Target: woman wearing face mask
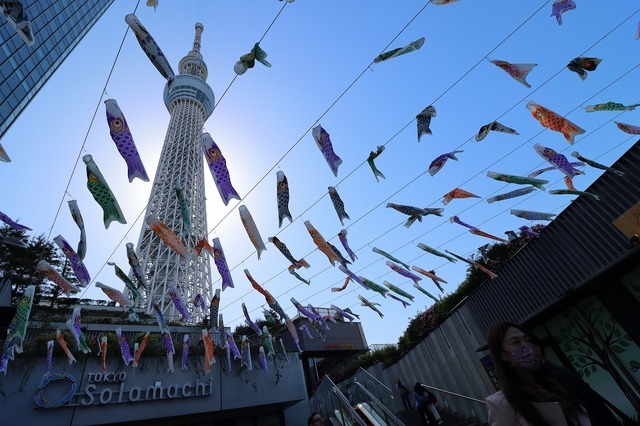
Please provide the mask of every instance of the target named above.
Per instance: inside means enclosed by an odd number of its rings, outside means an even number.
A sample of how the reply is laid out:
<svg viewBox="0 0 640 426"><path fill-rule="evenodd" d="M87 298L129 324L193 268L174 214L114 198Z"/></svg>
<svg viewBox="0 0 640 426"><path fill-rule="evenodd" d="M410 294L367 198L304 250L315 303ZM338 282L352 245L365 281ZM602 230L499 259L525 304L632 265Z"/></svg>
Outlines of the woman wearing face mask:
<svg viewBox="0 0 640 426"><path fill-rule="evenodd" d="M502 389L486 399L490 426L532 425L537 426L582 426L616 424L615 418L596 396L594 391L572 371L551 364L544 360L539 346L532 342L526 332L514 323L504 322L496 325L489 331L488 340L489 349L493 360L495 373Z"/></svg>

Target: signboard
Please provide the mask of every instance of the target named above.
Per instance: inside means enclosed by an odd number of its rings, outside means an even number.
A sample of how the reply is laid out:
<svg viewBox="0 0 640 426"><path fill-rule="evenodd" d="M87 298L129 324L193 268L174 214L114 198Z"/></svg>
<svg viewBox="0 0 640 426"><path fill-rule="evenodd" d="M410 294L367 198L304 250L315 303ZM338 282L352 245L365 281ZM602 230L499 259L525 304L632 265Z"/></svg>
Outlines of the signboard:
<svg viewBox="0 0 640 426"><path fill-rule="evenodd" d="M96 373L87 373L86 386L76 395L77 386L75 378L69 374L51 374L40 382L35 400L38 407L50 409L65 406L84 406L129 403L169 399L190 398L208 396L213 395L213 382L210 377L208 382L197 379L193 382L164 384L159 380L149 386L126 386L127 373L123 371L118 372ZM69 382L70 390L61 398L57 400L50 400L45 397L45 389L50 383L65 380ZM74 396L79 396L79 404L68 404Z"/></svg>
<svg viewBox="0 0 640 426"><path fill-rule="evenodd" d="M628 210L623 214L615 220L613 222L614 226L619 230L629 239L631 239L635 236L640 236L640 202L639 202ZM639 241L635 241L636 243Z"/></svg>

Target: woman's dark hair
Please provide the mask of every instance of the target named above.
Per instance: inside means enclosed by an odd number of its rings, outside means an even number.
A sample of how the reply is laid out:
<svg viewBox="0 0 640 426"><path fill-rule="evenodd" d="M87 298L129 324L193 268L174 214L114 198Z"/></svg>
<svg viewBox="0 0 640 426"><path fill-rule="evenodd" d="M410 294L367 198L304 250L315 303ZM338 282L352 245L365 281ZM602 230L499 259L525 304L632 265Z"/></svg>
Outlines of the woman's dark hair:
<svg viewBox="0 0 640 426"><path fill-rule="evenodd" d="M494 371L505 397L518 413L534 426L546 426L548 425L539 412L535 408L532 402L556 401L560 403L565 415L568 419L576 417L578 412L581 408L577 399L565 388L551 377L548 370L543 366L535 375L536 382L550 393L547 397L540 395L539 391L521 381L520 377L502 357L504 339L508 330L513 327L519 330L529 337L534 344L538 344L537 339L523 327L511 322L502 322L493 326L489 331L487 339L489 350L493 361Z"/></svg>
<svg viewBox="0 0 640 426"><path fill-rule="evenodd" d="M413 389L415 390L413 391L421 394L424 393L424 389L421 383L420 382L416 382Z"/></svg>

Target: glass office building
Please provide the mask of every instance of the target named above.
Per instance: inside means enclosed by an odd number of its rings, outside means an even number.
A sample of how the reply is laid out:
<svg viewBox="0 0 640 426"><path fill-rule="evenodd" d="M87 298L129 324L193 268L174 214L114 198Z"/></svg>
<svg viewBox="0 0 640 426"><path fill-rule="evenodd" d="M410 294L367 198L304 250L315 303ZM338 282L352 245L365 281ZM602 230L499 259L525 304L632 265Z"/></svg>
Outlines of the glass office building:
<svg viewBox="0 0 640 426"><path fill-rule="evenodd" d="M113 2L113 0L22 0L24 10L31 23L34 41L29 47L5 18L0 20L0 139L47 81L85 35Z"/></svg>

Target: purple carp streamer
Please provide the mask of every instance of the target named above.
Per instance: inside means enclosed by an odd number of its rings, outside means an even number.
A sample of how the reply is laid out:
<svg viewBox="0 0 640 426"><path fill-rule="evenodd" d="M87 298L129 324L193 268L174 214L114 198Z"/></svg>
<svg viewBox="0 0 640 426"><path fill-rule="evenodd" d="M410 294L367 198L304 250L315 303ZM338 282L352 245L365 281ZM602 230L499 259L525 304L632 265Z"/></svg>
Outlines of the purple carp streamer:
<svg viewBox="0 0 640 426"><path fill-rule="evenodd" d="M188 368L188 360L190 345L190 338L189 334L184 334L183 341L181 365L182 370L187 370Z"/></svg>
<svg viewBox="0 0 640 426"><path fill-rule="evenodd" d="M399 274L414 281L415 283L419 283L417 282L423 279L422 278L408 271L396 264L390 261L387 261L386 264L388 266L393 270Z"/></svg>
<svg viewBox="0 0 640 426"><path fill-rule="evenodd" d="M0 220L9 226L16 230L29 230L27 231L33 230L30 228L25 226L18 223L14 221L8 216L0 211Z"/></svg>
<svg viewBox="0 0 640 426"><path fill-rule="evenodd" d="M265 350L263 346L260 346L259 349L258 358L258 362L262 371L264 372L268 371L267 362L267 360L265 354Z"/></svg>
<svg viewBox="0 0 640 426"><path fill-rule="evenodd" d="M410 303L392 294L389 294L389 297L402 303L403 306L406 310L406 307L410 305Z"/></svg>
<svg viewBox="0 0 640 426"><path fill-rule="evenodd" d="M108 99L104 101L106 108L106 115L111 137L115 144L120 154L126 162L128 169L128 177L130 183L134 178L138 178L146 182L150 181L147 174L133 139L127 122L116 100L112 99Z"/></svg>
<svg viewBox="0 0 640 426"><path fill-rule="evenodd" d="M201 137L202 150L219 193L222 200L226 207L231 199L236 199L241 200L241 198L231 183L230 176L225 159L219 147L214 141L209 133L203 133Z"/></svg>
<svg viewBox="0 0 640 426"><path fill-rule="evenodd" d="M122 331L121 327L119 327L114 330L118 339L122 357L126 366L128 366L134 359L133 355L132 355L125 335Z"/></svg>
<svg viewBox="0 0 640 426"><path fill-rule="evenodd" d="M314 127L312 131L313 138L314 138L317 145L321 152L334 175L337 177L338 173L338 167L342 164L342 160L339 156L335 154L330 137L326 130L319 125Z"/></svg>
<svg viewBox="0 0 640 426"><path fill-rule="evenodd" d="M75 252L69 243L60 235L59 235L54 238L54 241L65 255L69 261L72 268L79 282L81 287L85 287L90 283L91 279L87 270L79 256Z"/></svg>
<svg viewBox="0 0 640 426"><path fill-rule="evenodd" d="M234 288L233 282L223 249L219 238L215 238L212 240L213 246L213 250L214 262L219 273L221 277L222 283L221 287L223 292L228 287Z"/></svg>
<svg viewBox="0 0 640 426"><path fill-rule="evenodd" d="M555 0L552 6L552 11L551 16L556 18L558 25L562 25L562 17L561 15L565 12L576 9L576 3L572 0Z"/></svg>
<svg viewBox="0 0 640 426"><path fill-rule="evenodd" d="M357 259L357 255L353 252L349 245L347 238L347 233L348 233L347 229L343 229L338 233L338 237L340 241L351 260L353 262Z"/></svg>
<svg viewBox="0 0 640 426"><path fill-rule="evenodd" d="M45 370L43 377L47 378L50 374L52 365L52 356L54 344L54 340L50 340L46 342L48 343L47 344L46 365Z"/></svg>
<svg viewBox="0 0 640 426"><path fill-rule="evenodd" d="M564 155L559 153L553 149L548 147L545 147L539 144L535 144L533 148L537 153L547 161L555 168L567 176L567 177L572 178L576 175L584 173L573 167L573 166Z"/></svg>
<svg viewBox="0 0 640 426"><path fill-rule="evenodd" d="M449 152L441 155L435 158L430 164L428 171L431 176L434 176L444 165L449 158L453 160L458 161L458 159L455 154L463 152L462 150L457 150L455 151Z"/></svg>
<svg viewBox="0 0 640 426"><path fill-rule="evenodd" d="M175 285L171 285L168 291L170 297L176 309L181 315L185 321L188 321L192 318L187 308L184 303L179 291Z"/></svg>
<svg viewBox="0 0 640 426"><path fill-rule="evenodd" d="M200 308L202 313L206 313L207 308L204 299L200 293L197 293L194 298L193 303L193 304L196 308L198 307Z"/></svg>
<svg viewBox="0 0 640 426"><path fill-rule="evenodd" d="M253 321L252 321L250 317L247 309L245 303L242 303L241 308L242 306L243 313L245 317L245 322L260 336L262 335L262 331L258 325Z"/></svg>

